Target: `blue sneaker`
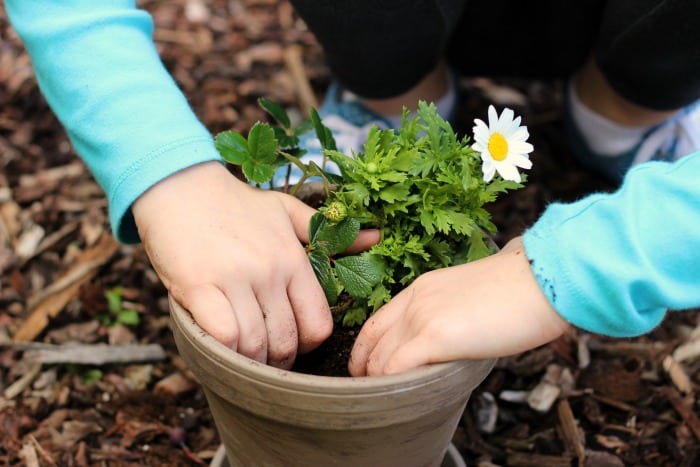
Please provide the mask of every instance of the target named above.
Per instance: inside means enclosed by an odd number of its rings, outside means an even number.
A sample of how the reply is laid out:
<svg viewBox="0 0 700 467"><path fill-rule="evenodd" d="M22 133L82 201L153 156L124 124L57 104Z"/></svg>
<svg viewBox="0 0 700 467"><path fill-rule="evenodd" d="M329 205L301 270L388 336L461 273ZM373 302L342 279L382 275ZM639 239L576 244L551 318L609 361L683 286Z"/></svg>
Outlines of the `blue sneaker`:
<svg viewBox="0 0 700 467"><path fill-rule="evenodd" d="M324 123L331 131L335 139L338 151L348 155L361 151L367 139L370 129L375 125L382 129L392 128L391 122L363 105L353 94L343 91L338 83L334 82L330 85L323 103L319 110L319 115ZM313 130L301 137L300 146L308 151L301 159L305 162L313 161L323 168L323 159L321 144ZM277 170L273 180L275 186L283 186L287 177L288 167L284 166ZM302 177L302 171L292 164L288 184L293 185ZM331 173L339 174L339 169L333 162L325 161L325 170Z"/></svg>
<svg viewBox="0 0 700 467"><path fill-rule="evenodd" d="M565 100L565 109L564 124L570 147L574 156L585 166L598 172L617 182L621 181L628 169L635 165L652 160L673 161L700 150L700 100L681 110L670 119L650 128L642 134L638 143L628 151L619 154L607 155L598 154L590 149L572 116L571 103L569 93L573 91L569 87Z"/></svg>

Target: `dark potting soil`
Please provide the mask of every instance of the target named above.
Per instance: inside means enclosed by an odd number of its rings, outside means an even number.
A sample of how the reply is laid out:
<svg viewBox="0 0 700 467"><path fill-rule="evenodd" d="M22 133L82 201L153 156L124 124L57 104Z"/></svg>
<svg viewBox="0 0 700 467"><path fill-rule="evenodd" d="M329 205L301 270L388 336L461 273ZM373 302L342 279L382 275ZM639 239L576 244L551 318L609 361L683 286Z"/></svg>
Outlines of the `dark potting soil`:
<svg viewBox="0 0 700 467"><path fill-rule="evenodd" d="M347 367L351 350L355 340L361 327L346 327L336 323L332 334L327 340L314 350L306 354L298 356L292 369L292 371L320 376L331 376L350 377Z"/></svg>

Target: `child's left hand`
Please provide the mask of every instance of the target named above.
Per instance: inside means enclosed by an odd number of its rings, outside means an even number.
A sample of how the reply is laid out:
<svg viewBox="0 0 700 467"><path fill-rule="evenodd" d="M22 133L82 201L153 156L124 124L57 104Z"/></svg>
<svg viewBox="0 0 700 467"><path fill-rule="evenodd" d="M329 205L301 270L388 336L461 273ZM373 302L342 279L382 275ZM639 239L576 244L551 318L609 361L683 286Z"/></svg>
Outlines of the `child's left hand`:
<svg viewBox="0 0 700 467"><path fill-rule="evenodd" d="M552 307L540 288L532 272L520 238L516 238L498 253L478 261L425 273L373 315L364 325L356 341L350 358L349 369L353 376L376 375L395 373L426 364L466 359L482 359L513 355L549 342L563 334L569 325Z"/></svg>

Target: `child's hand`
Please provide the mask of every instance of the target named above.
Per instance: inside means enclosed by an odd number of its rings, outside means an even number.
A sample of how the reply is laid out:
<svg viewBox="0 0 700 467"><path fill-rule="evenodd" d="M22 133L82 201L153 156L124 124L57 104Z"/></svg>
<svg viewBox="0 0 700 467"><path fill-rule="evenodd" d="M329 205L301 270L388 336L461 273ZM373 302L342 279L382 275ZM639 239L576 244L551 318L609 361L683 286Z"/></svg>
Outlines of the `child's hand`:
<svg viewBox="0 0 700 467"><path fill-rule="evenodd" d="M352 376L375 375L395 373L426 364L466 359L492 358L515 354L549 342L564 333L568 324L551 306L539 287L529 265L520 238L516 238L497 254L475 262L429 272L423 275L372 316L364 325L356 341L350 358L349 369Z"/></svg>
<svg viewBox="0 0 700 467"><path fill-rule="evenodd" d="M216 161L197 165L173 175L155 185L134 203L133 210L140 235L153 266L168 290L181 305L191 312L196 322L219 341L246 356L282 368L290 368L297 353L312 350L330 335L333 324L327 301L310 265L301 242L307 242L309 218L316 211L289 195L255 189L238 180ZM366 248L378 240L378 232L363 232L353 248Z"/></svg>

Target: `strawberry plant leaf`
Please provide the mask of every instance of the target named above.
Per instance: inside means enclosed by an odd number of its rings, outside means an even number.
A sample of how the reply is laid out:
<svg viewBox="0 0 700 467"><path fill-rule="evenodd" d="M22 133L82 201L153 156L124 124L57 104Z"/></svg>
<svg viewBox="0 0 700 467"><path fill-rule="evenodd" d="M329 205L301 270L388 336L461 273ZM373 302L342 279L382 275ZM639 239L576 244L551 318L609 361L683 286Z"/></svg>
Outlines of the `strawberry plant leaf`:
<svg viewBox="0 0 700 467"><path fill-rule="evenodd" d="M324 252L317 250L313 250L308 256L313 269L318 280L323 290L329 305L332 306L336 304L339 292L337 282L332 270L329 257Z"/></svg>
<svg viewBox="0 0 700 467"><path fill-rule="evenodd" d="M317 212L312 215L309 224L309 242L312 246L317 242L317 238L319 234L321 227L325 224L326 220L325 216L321 212Z"/></svg>
<svg viewBox="0 0 700 467"><path fill-rule="evenodd" d="M289 117L286 111L278 104L266 98L258 98L258 104L278 122L283 128L288 129L290 128L291 124Z"/></svg>
<svg viewBox="0 0 700 467"><path fill-rule="evenodd" d="M242 164L246 160L250 158L247 141L242 135L234 131L230 130L219 133L215 138L215 147L223 158L228 162L238 165Z"/></svg>
<svg viewBox="0 0 700 467"><path fill-rule="evenodd" d="M275 126L273 130L275 134L275 137L278 142L281 149L288 149L296 148L299 144L299 138L293 135L290 136L283 128ZM286 164L286 159L282 161Z"/></svg>
<svg viewBox="0 0 700 467"><path fill-rule="evenodd" d="M246 161L242 165L242 167L244 174L249 181L260 184L269 181L273 176L276 168L273 166L261 164L251 159Z"/></svg>
<svg viewBox="0 0 700 467"><path fill-rule="evenodd" d="M380 262L373 258L369 253L366 252L359 255L343 257L336 260L334 264L338 278L344 289L352 296L358 298L365 298L370 296L375 285L381 281L384 272Z"/></svg>
<svg viewBox="0 0 700 467"><path fill-rule="evenodd" d="M334 138L329 128L326 127L322 122L320 117L318 113L315 109L311 108L310 111L311 119L314 129L323 149L330 150L336 150L336 143Z"/></svg>
<svg viewBox="0 0 700 467"><path fill-rule="evenodd" d="M315 238L313 245L323 251L330 256L343 252L353 243L359 234L360 227L360 223L356 218L348 217L337 223L330 222L325 216L324 221Z"/></svg>
<svg viewBox="0 0 700 467"><path fill-rule="evenodd" d="M297 125L296 125L293 131L294 135L298 137L307 133L313 130L313 123L309 120L304 120Z"/></svg>
<svg viewBox="0 0 700 467"><path fill-rule="evenodd" d="M248 136L248 151L252 159L261 163L269 163L274 161L277 157L277 151L278 143L275 136L274 130L267 123L256 122L251 129Z"/></svg>
<svg viewBox="0 0 700 467"><path fill-rule="evenodd" d="M276 166L278 142L275 137L274 131L268 124L257 122L250 130L247 143L248 149L248 156L241 164L244 174L249 181L260 184L269 181L274 174Z"/></svg>

